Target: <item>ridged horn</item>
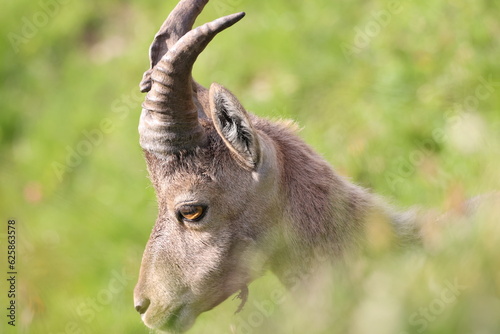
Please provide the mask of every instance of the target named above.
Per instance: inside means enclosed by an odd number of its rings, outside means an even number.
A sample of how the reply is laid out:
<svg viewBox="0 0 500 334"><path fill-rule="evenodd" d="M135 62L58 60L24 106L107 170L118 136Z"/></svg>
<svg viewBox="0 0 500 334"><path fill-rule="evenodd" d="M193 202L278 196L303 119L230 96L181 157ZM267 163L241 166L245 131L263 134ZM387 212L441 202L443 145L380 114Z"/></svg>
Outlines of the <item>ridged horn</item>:
<svg viewBox="0 0 500 334"><path fill-rule="evenodd" d="M141 148L161 156L168 155L183 150L188 150L203 144L205 136L203 130L198 121L199 106L197 102L194 82L191 76L193 65L198 56L218 33L231 26L244 17L245 13L237 13L213 21L188 32L175 43L158 62L151 71L151 87L144 102L139 127ZM188 3L182 0L178 6L182 3Z"/></svg>
<svg viewBox="0 0 500 334"><path fill-rule="evenodd" d="M181 0L170 14L164 22L155 36L149 50L150 62L150 68L144 73L143 78L140 84L140 88L141 92L148 92L151 88L151 73L154 67L159 61L176 42L189 31L191 30L196 19L208 2L208 0Z"/></svg>

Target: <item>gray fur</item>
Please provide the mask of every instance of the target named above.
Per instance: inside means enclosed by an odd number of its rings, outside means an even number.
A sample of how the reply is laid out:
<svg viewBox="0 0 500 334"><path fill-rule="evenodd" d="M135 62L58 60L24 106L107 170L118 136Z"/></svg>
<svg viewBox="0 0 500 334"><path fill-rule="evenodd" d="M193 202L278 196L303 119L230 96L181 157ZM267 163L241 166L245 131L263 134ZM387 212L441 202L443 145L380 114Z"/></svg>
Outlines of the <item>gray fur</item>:
<svg viewBox="0 0 500 334"><path fill-rule="evenodd" d="M158 202L158 217L144 253L138 282L134 294L136 307L148 327L172 333L180 333L190 328L199 314L209 310L240 290L244 297L247 285L267 271L271 271L287 286L291 286L321 259L334 263L343 260L345 256L372 242L371 233L381 231L396 245L419 240L420 230L417 224L417 211L397 212L381 199L337 174L328 163L297 136L294 124L290 122L274 122L248 114L234 95L220 85L213 84L208 91L190 78L192 64L185 65L180 57L174 62L169 60L172 45L190 54L191 47L200 52L210 40L204 37L211 25L192 33L191 26L206 1L182 0L174 11L182 16L170 16L156 37L151 54L152 69L148 71L142 87L148 91L148 80L154 80L146 101L146 110L141 121L141 140L151 181L155 189ZM179 214L179 207L186 206L207 208L199 221L185 220ZM183 79L175 81L159 67L164 61L174 67L170 69ZM162 103L151 102L155 94L159 94ZM188 36L195 36L203 45L199 46ZM176 34L165 35L174 26Z"/></svg>

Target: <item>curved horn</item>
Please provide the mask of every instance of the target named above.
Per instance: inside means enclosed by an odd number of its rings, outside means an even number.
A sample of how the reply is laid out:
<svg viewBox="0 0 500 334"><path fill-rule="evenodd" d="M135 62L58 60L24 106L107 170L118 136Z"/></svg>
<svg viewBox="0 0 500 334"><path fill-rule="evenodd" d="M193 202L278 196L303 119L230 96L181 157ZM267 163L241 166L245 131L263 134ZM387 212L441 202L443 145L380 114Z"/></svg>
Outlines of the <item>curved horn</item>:
<svg viewBox="0 0 500 334"><path fill-rule="evenodd" d="M194 86L191 74L193 65L198 56L218 33L239 21L246 13L237 13L213 21L188 32L174 44L154 67L151 73L152 84L144 102L139 127L141 148L161 156L167 155L182 150L187 150L202 144L204 139L204 132L198 121L199 105L193 95Z"/></svg>
<svg viewBox="0 0 500 334"><path fill-rule="evenodd" d="M141 92L148 92L151 88L151 73L154 67L159 61L176 42L189 31L191 30L196 19L208 2L208 0L181 0L167 18L155 36L149 50L150 62L150 68L144 73L143 78L140 84L140 88Z"/></svg>

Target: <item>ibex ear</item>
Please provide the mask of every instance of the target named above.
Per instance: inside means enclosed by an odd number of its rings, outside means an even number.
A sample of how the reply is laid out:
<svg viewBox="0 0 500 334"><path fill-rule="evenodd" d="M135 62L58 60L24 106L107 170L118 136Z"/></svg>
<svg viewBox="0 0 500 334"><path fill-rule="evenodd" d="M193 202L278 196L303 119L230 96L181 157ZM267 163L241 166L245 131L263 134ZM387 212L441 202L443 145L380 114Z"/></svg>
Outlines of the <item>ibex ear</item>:
<svg viewBox="0 0 500 334"><path fill-rule="evenodd" d="M248 114L235 96L221 85L215 83L211 85L209 93L210 107L213 122L218 133L222 138L228 147L235 155L239 162L247 168L254 170L259 164L261 158L259 141L258 136L250 121Z"/></svg>

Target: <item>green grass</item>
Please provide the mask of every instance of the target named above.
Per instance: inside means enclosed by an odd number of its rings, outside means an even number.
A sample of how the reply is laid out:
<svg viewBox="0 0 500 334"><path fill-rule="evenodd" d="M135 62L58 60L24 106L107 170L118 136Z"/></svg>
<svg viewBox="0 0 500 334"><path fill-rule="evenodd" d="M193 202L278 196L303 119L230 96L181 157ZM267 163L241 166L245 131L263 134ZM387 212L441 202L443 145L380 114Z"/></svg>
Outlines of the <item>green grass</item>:
<svg viewBox="0 0 500 334"><path fill-rule="evenodd" d="M500 68L499 63L500 3L486 0L455 2L441 0L401 1L399 8L382 19L377 13L391 10L389 1L212 0L197 22L203 22L232 12L247 11L247 18L215 39L196 63L195 76L205 86L216 80L231 89L251 112L267 117L295 119L303 128L301 136L327 159L338 172L384 196L402 208L414 204L440 210L453 209L464 198L500 188ZM133 308L132 295L144 246L156 216L155 200L138 143L137 125L142 97L137 86L148 65L147 50L154 34L175 1L35 1L20 0L3 3L0 15L0 46L2 87L0 91L0 210L3 222L0 257L1 272L6 272L6 219L16 218L18 230L18 315L16 328L8 327L2 310L0 333L148 333ZM432 233L423 249L396 252L385 250L353 261L347 268L326 269L307 282L308 293L285 295L277 280L269 275L251 284L249 302L242 314L232 316L238 302L229 300L201 317L190 333L500 333L500 237L498 208L468 222ZM31 36L13 46L11 33ZM7 300L2 277L0 305L4 311ZM44 14L43 3L57 4ZM72 156L72 150L83 152L80 157ZM39 22L32 28L25 22Z"/></svg>

